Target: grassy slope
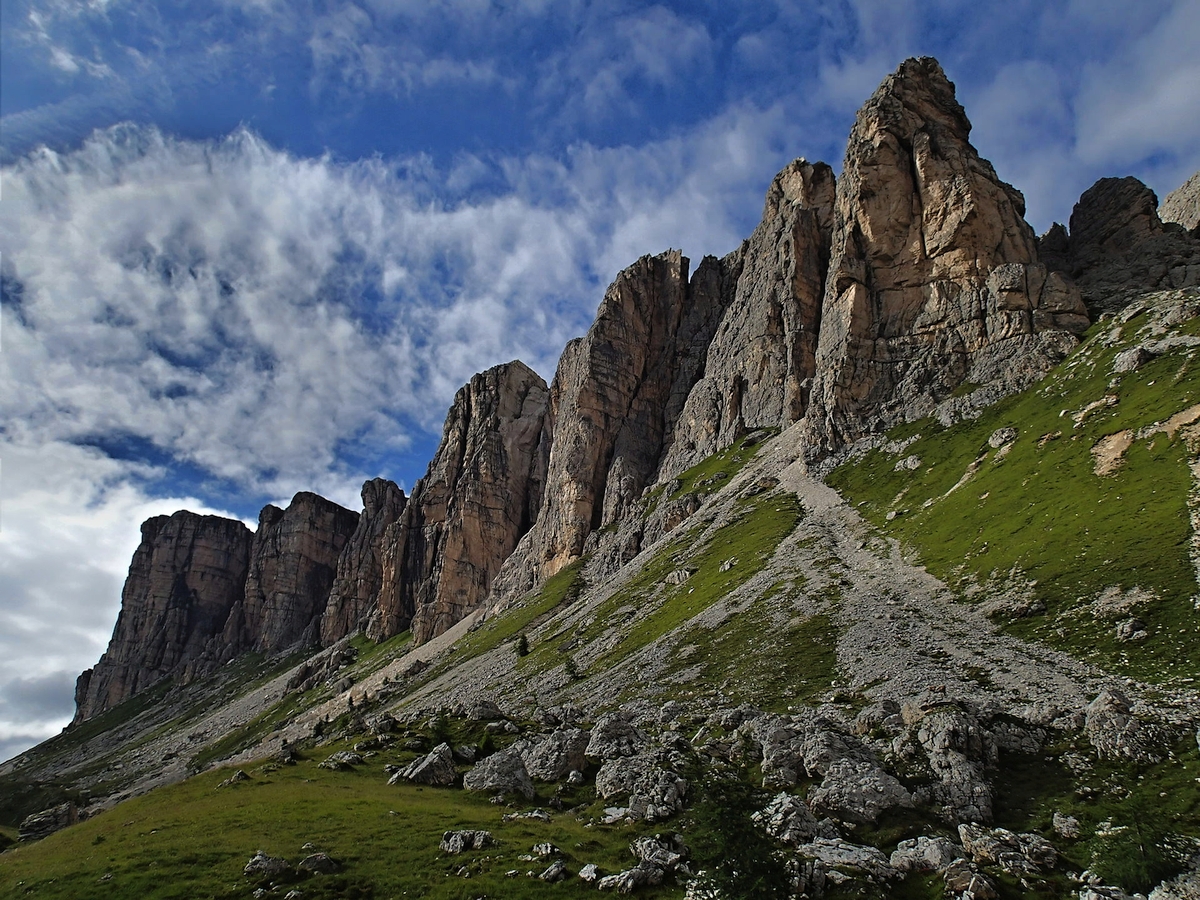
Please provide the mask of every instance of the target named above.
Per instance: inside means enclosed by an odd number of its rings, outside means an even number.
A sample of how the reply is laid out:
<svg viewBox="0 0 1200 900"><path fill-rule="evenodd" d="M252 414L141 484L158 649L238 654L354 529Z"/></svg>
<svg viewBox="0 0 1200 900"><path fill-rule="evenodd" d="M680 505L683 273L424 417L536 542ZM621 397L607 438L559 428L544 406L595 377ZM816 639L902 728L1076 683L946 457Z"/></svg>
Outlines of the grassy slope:
<svg viewBox="0 0 1200 900"><path fill-rule="evenodd" d="M345 864L338 876L312 876L299 885L306 898L345 897L423 897L442 898L576 896L595 892L575 877L561 885L547 885L525 876L527 870L543 871L550 861L520 861L537 842L549 841L561 848L572 871L591 861L608 873L634 864L627 845L633 837L654 829L585 824L594 812L588 787L576 799L584 802L578 813L555 813L550 824L529 820L501 823L506 808L462 789L386 785L383 762L411 759L413 752L385 752L353 771L329 771L316 766L336 745L313 752L314 758L290 767L250 769L251 781L219 788L231 770L215 770L126 802L96 818L0 857L0 896L31 896L69 900L92 896L168 900L200 897L243 898L259 883L241 874L246 861L258 849L296 863L307 854L302 845L309 842ZM489 829L500 843L496 847L455 856L442 853L437 845L445 829ZM682 891L670 886L644 892L649 897L678 896ZM456 874L465 865L472 872L468 879ZM504 875L513 868L522 874L514 879Z"/></svg>
<svg viewBox="0 0 1200 900"><path fill-rule="evenodd" d="M1148 324L1145 313L1125 325L1115 346L1106 346L1107 326L1098 326L1090 339L1040 385L987 409L979 419L944 428L931 418L899 427L888 436L894 440L917 438L896 453L879 448L838 468L828 480L872 522L914 549L933 573L967 591L971 585L1033 580L1032 594L1046 604L1046 614L1007 623L1016 634L1045 641L1124 673L1157 680L1200 673L1200 628L1191 603L1197 587L1189 550L1191 531L1186 502L1191 480L1183 438L1161 434L1135 440L1116 474L1094 475L1091 448L1104 436L1151 425L1200 402L1200 361L1194 348L1181 348L1159 357L1137 371L1114 378L1111 371L1115 354L1131 345ZM1151 589L1159 599L1134 611L1148 625L1149 639L1135 645L1117 643L1113 621L1098 620L1081 608L1110 586ZM1003 427L1016 427L1020 434L1006 454L988 445L989 435ZM1107 395L1119 397L1115 406L1098 409L1076 426L1071 415ZM896 462L913 454L922 461L916 471L896 470ZM973 477L954 489L972 464L978 467Z"/></svg>

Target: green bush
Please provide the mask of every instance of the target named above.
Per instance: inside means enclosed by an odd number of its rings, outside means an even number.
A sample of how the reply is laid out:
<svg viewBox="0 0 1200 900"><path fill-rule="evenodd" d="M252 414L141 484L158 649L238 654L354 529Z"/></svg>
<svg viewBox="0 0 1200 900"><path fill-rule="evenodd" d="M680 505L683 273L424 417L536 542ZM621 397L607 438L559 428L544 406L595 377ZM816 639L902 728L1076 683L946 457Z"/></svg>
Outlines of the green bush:
<svg viewBox="0 0 1200 900"><path fill-rule="evenodd" d="M753 815L767 804L770 795L752 783L745 769L693 771L690 783L702 785L699 800L692 809L689 836L694 858L704 873L702 884L725 900L786 900L791 897L791 888L783 850Z"/></svg>

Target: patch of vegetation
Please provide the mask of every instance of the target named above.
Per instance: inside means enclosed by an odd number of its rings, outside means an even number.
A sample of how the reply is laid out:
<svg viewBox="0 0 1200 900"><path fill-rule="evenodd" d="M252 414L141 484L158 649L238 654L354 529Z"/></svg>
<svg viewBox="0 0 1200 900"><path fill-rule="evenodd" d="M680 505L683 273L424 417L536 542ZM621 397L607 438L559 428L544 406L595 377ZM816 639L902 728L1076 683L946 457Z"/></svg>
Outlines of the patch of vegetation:
<svg viewBox="0 0 1200 900"><path fill-rule="evenodd" d="M786 852L753 817L770 799L770 794L754 784L746 771L711 769L702 773L694 771L689 781L702 786L699 800L689 813L688 834L696 863L706 874L701 883L730 900L787 900L792 894L786 863Z"/></svg>
<svg viewBox="0 0 1200 900"><path fill-rule="evenodd" d="M1169 352L1114 381L1112 360L1126 345L1106 347L1096 335L1039 385L988 408L978 419L945 428L930 418L888 432L892 440L920 434L900 455L877 449L836 469L828 480L875 525L914 548L931 572L964 590L973 584L1003 584L1014 578L1033 583L1034 596L1046 605L1046 614L1005 623L1015 634L1049 643L1128 674L1158 680L1200 672L1200 628L1190 602L1198 587L1189 553L1191 534L1187 500L1192 481L1182 436L1162 433L1134 440L1113 475L1096 475L1092 449L1103 437L1125 430L1138 431L1200 402L1200 362L1190 347ZM1115 638L1115 622L1095 619L1081 608L1113 585L1125 590L1137 587L1153 591L1159 599L1135 610L1150 634L1133 652ZM1018 427L1018 438L1007 447L991 448L988 438L1000 428ZM919 456L922 465L914 471L895 469L900 456ZM1123 326L1130 341L1145 317Z"/></svg>
<svg viewBox="0 0 1200 900"><path fill-rule="evenodd" d="M754 456L762 442L768 437L776 433L777 429L763 429L741 437L730 446L714 454L683 472L675 480L657 485L648 496L647 514L652 511L665 494L671 483L677 483L667 499L676 500L692 493L707 495L724 487Z"/></svg>
<svg viewBox="0 0 1200 900"><path fill-rule="evenodd" d="M702 680L708 684L721 684L732 702L751 702L764 710L782 712L799 702L812 702L828 693L836 677L837 628L828 613L794 618L784 624L776 623L766 602L762 599L735 613L710 632L700 627L688 629L675 652L673 667L680 668L692 660L680 657L680 648L691 645L703 646L704 652L698 655Z"/></svg>
<svg viewBox="0 0 1200 900"><path fill-rule="evenodd" d="M584 557L567 566L551 577L536 591L532 592L505 612L474 629L458 642L454 651L446 656L444 662L434 667L419 683L427 682L445 670L486 653L509 641L515 641L549 617L559 608L573 604L585 588L587 583L581 574L588 558ZM530 654L520 659L519 663L523 665L536 658L544 647L534 647L531 643Z"/></svg>
<svg viewBox="0 0 1200 900"><path fill-rule="evenodd" d="M16 828L12 828L5 826L0 826L0 852L15 844L18 838L18 832Z"/></svg>
<svg viewBox="0 0 1200 900"><path fill-rule="evenodd" d="M349 643L359 653L349 672L356 682L361 680L409 650L412 639L411 630L407 630L378 643L376 643L361 633L352 637Z"/></svg>
<svg viewBox="0 0 1200 900"><path fill-rule="evenodd" d="M199 772L216 763L254 746L283 723L293 718L300 712L314 705L325 691L318 687L306 692L293 692L242 725L227 732L218 740L196 753L189 762L190 771Z"/></svg>
<svg viewBox="0 0 1200 900"><path fill-rule="evenodd" d="M500 821L507 809L489 803L490 798L455 789L385 785L381 763L406 758L389 752L352 771L328 771L307 760L290 767L249 769L251 780L218 788L231 770L218 770L151 792L32 845L9 851L0 870L0 896L32 896L61 900L100 895L165 900L199 897L244 898L259 884L241 870L257 849L297 864L308 852L302 846L310 842L342 863L342 872L296 879L306 898L421 896L435 898L593 896L596 889L573 877L561 885L548 885L524 873L531 868L539 872L549 864L521 861L536 842L549 841L561 848L572 872L590 861L609 873L633 865L628 842L653 827L593 826L569 813L557 813L549 824L534 820ZM487 829L498 839L495 847L451 856L437 848L444 830ZM640 891L652 899L683 895L676 885ZM509 869L521 872L514 879L504 876Z"/></svg>
<svg viewBox="0 0 1200 900"><path fill-rule="evenodd" d="M1141 893L1183 870L1200 837L1200 796L1194 787L1200 775L1200 753L1194 740L1185 740L1172 749L1161 763L1141 765L1123 761L1097 760L1088 748L1062 747L1034 756L1003 754L994 780L995 824L1016 831L1038 832L1056 844L1067 868L1078 872L1089 867L1108 882ZM1078 819L1081 837L1073 841L1060 837L1052 827L1055 812ZM1074 774L1064 763L1064 753L1070 753L1087 766L1082 774Z"/></svg>
<svg viewBox="0 0 1200 900"><path fill-rule="evenodd" d="M643 567L642 571L608 599L595 612L590 624L558 644L561 651L596 639L611 627L629 623L617 642L590 665L591 671L600 671L623 660L676 629L742 585L761 570L783 540L796 528L804 513L798 498L789 493L772 492L758 495L743 504L739 517L718 529L697 548L702 529L699 525L672 541ZM691 574L681 584L667 584L667 574L682 569Z"/></svg>

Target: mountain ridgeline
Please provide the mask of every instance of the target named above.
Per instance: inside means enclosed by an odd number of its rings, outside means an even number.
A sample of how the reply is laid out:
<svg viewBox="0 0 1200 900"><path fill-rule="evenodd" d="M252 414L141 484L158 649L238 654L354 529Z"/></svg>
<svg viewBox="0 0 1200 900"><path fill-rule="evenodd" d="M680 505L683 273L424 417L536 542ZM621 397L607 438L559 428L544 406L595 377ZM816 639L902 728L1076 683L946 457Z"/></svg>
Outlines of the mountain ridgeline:
<svg viewBox="0 0 1200 900"><path fill-rule="evenodd" d="M411 629L414 644L426 643L480 608L498 608L597 550L622 565L650 541L628 514L652 490L756 431L802 427L803 457L816 472L828 468L857 440L930 415L949 426L1036 382L1073 350L1093 321L1139 291L1200 285L1195 178L1161 208L1176 221L1163 223L1153 192L1133 178L1102 180L1082 196L1067 229L1058 224L1039 240L1024 219L1024 200L969 143L970 123L937 61L911 58L883 82L856 117L838 179L827 164L795 160L771 181L760 224L742 245L722 258L705 257L694 270L678 250L642 258L616 276L587 334L567 344L550 386L518 360L476 375L453 399L437 453L409 496L383 478L365 483L360 514L310 493L298 493L286 510L267 505L253 533L239 522L183 511L146 521L122 596L122 608L108 651L78 682L76 723L91 719L165 679L186 684L245 654L330 646L359 631L378 643Z"/></svg>

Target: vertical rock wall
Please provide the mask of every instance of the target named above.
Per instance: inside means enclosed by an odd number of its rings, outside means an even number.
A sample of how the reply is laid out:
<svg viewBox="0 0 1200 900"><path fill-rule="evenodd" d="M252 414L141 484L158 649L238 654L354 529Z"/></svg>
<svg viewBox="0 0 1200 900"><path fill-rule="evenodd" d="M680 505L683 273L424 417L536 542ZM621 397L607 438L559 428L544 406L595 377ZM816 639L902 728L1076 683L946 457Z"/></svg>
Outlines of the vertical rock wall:
<svg viewBox="0 0 1200 900"><path fill-rule="evenodd" d="M1042 374L1072 347L1089 322L1076 288L1038 262L1034 234L1023 218L1025 201L1016 189L999 180L991 164L979 157L969 142L970 125L950 83L934 59L910 59L886 79L856 117L838 184L832 246L806 436L809 458L824 455L865 434L927 415L961 384L1001 384L1004 390L1018 389Z"/></svg>
<svg viewBox="0 0 1200 900"><path fill-rule="evenodd" d="M133 557L123 590L121 609L109 646L95 668L83 673L77 686L75 722L97 715L169 675L180 673L188 666L200 672L217 664L209 642L221 634L231 610L242 601L253 534L239 521L182 511L149 519L141 526L142 540Z"/></svg>
<svg viewBox="0 0 1200 900"><path fill-rule="evenodd" d="M459 391L447 415L442 440L425 476L418 482L402 517L388 528L382 540L382 585L368 634L378 641L411 627L416 642L421 643L449 628L483 601L499 568L538 516L544 494L550 445L549 392L543 379L521 362L513 361L475 376Z"/></svg>
<svg viewBox="0 0 1200 900"><path fill-rule="evenodd" d="M336 575L340 554L356 529L359 515L311 492L298 492L285 511L271 505L263 508L254 538L244 597L232 610L223 635L222 655L227 660L249 650L274 654L302 640L315 643L319 635L320 621Z"/></svg>
<svg viewBox="0 0 1200 900"><path fill-rule="evenodd" d="M388 527L400 519L407 502L404 492L393 482L382 478L375 478L364 483L361 493L363 509L354 532L343 549L337 565L337 571L321 621L321 644L327 646L358 630L366 628L375 609L383 584L384 542Z"/></svg>
<svg viewBox="0 0 1200 900"><path fill-rule="evenodd" d="M825 278L828 263L836 182L829 165L797 159L775 177L767 193L762 221L740 250L721 261L721 270L693 280L693 295L719 291L724 295L719 326L705 335L703 375L691 389L685 405L677 417L659 475L667 479L733 442L745 429L786 427L804 416L814 371Z"/></svg>

